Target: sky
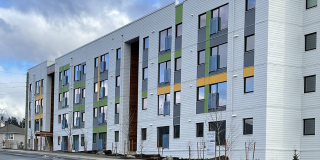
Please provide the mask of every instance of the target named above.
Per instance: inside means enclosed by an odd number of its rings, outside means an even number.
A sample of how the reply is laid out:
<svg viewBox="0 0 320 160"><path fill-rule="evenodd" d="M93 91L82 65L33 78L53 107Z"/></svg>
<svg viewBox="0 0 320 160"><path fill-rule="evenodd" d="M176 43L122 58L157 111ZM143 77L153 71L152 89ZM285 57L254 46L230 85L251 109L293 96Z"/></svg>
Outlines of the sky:
<svg viewBox="0 0 320 160"><path fill-rule="evenodd" d="M26 73L28 69L38 64L47 60L52 60L110 32L122 26L174 1L175 0L30 0L26 1L22 0L0 0L0 109L6 110L10 116L14 116L20 119L24 118L25 108L25 99Z"/></svg>

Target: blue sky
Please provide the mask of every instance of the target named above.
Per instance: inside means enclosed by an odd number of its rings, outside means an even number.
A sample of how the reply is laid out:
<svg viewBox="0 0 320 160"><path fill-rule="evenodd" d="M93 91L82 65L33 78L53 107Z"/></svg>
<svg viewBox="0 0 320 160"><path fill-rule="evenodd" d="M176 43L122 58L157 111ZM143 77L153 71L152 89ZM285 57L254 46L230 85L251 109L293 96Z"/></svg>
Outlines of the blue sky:
<svg viewBox="0 0 320 160"><path fill-rule="evenodd" d="M46 60L52 60L110 32L132 21L174 1L172 0L78 0L30 0L26 1L22 0L0 0L0 96L0 107L6 110L11 116L24 117L25 97L25 80L25 75L28 69Z"/></svg>

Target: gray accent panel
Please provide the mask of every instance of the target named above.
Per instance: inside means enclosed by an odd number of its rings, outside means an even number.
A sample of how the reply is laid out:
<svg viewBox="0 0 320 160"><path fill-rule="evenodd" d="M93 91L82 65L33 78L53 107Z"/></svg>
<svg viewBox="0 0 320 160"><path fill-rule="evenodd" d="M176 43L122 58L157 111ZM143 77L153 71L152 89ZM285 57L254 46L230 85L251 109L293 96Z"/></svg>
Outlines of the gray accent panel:
<svg viewBox="0 0 320 160"><path fill-rule="evenodd" d="M180 104L176 105L174 105L173 112L173 117L180 117Z"/></svg>
<svg viewBox="0 0 320 160"><path fill-rule="evenodd" d="M103 80L107 80L108 78L108 70L105 71L100 74L100 80L102 81Z"/></svg>
<svg viewBox="0 0 320 160"><path fill-rule="evenodd" d="M247 67L254 66L254 51L248 51L250 52L246 52L244 55L244 68Z"/></svg>
<svg viewBox="0 0 320 160"><path fill-rule="evenodd" d="M142 64L142 68L144 68L148 67L148 59L147 61L143 61Z"/></svg>
<svg viewBox="0 0 320 160"><path fill-rule="evenodd" d="M171 49L167 49L169 50L162 51L158 53L158 56L160 56L164 55L168 53L171 53Z"/></svg>
<svg viewBox="0 0 320 160"><path fill-rule="evenodd" d="M97 92L93 94L93 102L96 102L97 100L98 92Z"/></svg>
<svg viewBox="0 0 320 160"><path fill-rule="evenodd" d="M205 64L200 64L202 65L198 65L197 68L197 78L200 78L205 77Z"/></svg>
<svg viewBox="0 0 320 160"><path fill-rule="evenodd" d="M180 37L176 37L175 40L175 51L182 49L182 36L178 36Z"/></svg>
<svg viewBox="0 0 320 160"><path fill-rule="evenodd" d="M168 82L166 83L158 83L158 88L168 86L171 84Z"/></svg>
<svg viewBox="0 0 320 160"><path fill-rule="evenodd" d="M98 77L94 77L94 83L97 83L98 81Z"/></svg>
<svg viewBox="0 0 320 160"><path fill-rule="evenodd" d="M225 67L223 68L217 69L217 70L209 73L209 76L215 75L227 72L227 68Z"/></svg>
<svg viewBox="0 0 320 160"><path fill-rule="evenodd" d="M179 71L175 71L174 74L174 84L181 83L181 70L177 70Z"/></svg>
<svg viewBox="0 0 320 160"><path fill-rule="evenodd" d="M197 101L196 104L196 114L199 114L204 113L204 102L206 101L203 100L201 101Z"/></svg>
<svg viewBox="0 0 320 160"><path fill-rule="evenodd" d="M200 42L202 43L198 43L197 46L197 51L205 50L205 44L206 46L205 42Z"/></svg>
<svg viewBox="0 0 320 160"><path fill-rule="evenodd" d="M117 59L116 62L116 70L120 70L120 59Z"/></svg>
<svg viewBox="0 0 320 160"><path fill-rule="evenodd" d="M117 97L115 98L120 97L120 87L115 87L115 97Z"/></svg>
<svg viewBox="0 0 320 160"><path fill-rule="evenodd" d="M92 150L97 150L97 143L92 143ZM92 134L92 136L93 136L93 135ZM90 137L90 136L89 135L89 137Z"/></svg>
<svg viewBox="0 0 320 160"><path fill-rule="evenodd" d="M226 106L219 106L215 109L208 109L208 112L213 112L222 111L226 111Z"/></svg>
<svg viewBox="0 0 320 160"><path fill-rule="evenodd" d="M142 91L147 91L148 89L148 79L144 79L146 80L142 80Z"/></svg>
<svg viewBox="0 0 320 160"><path fill-rule="evenodd" d="M254 9L247 11L245 14L245 27L250 25L255 24L255 9Z"/></svg>
<svg viewBox="0 0 320 160"><path fill-rule="evenodd" d="M228 42L228 30L226 29L227 30L220 31L216 34L212 34L210 38L211 38L210 41L210 47L213 47L218 45L223 44Z"/></svg>
<svg viewBox="0 0 320 160"><path fill-rule="evenodd" d="M206 27L204 27L198 30L198 43L201 42L205 41L206 39Z"/></svg>
<svg viewBox="0 0 320 160"><path fill-rule="evenodd" d="M94 77L98 77L98 67L95 67L94 65Z"/></svg>
<svg viewBox="0 0 320 160"><path fill-rule="evenodd" d="M58 102L58 109L61 110L59 109L64 109L69 108L69 105L65 106L67 107L62 108L62 101L60 102ZM69 99L67 100L69 101ZM69 102L69 103L70 103L71 102Z"/></svg>
<svg viewBox="0 0 320 160"><path fill-rule="evenodd" d="M243 36L248 36L254 34L255 32L255 24L245 27L245 35Z"/></svg>
<svg viewBox="0 0 320 160"><path fill-rule="evenodd" d="M99 101L106 100L108 99L108 96L104 96L103 98L99 98ZM98 94L97 93L97 95L98 95Z"/></svg>
<svg viewBox="0 0 320 160"><path fill-rule="evenodd" d="M144 49L143 52L143 61L148 61L148 49Z"/></svg>
<svg viewBox="0 0 320 160"><path fill-rule="evenodd" d="M84 111L86 110L81 110L80 113L80 128L84 128L85 126L85 122L82 122L82 113L86 112Z"/></svg>
<svg viewBox="0 0 320 160"><path fill-rule="evenodd" d="M119 124L119 114L115 114L115 118L114 122L115 124Z"/></svg>
<svg viewBox="0 0 320 160"><path fill-rule="evenodd" d="M180 117L174 117L173 120L173 125L180 125Z"/></svg>
<svg viewBox="0 0 320 160"><path fill-rule="evenodd" d="M116 70L116 76L120 76L120 70Z"/></svg>

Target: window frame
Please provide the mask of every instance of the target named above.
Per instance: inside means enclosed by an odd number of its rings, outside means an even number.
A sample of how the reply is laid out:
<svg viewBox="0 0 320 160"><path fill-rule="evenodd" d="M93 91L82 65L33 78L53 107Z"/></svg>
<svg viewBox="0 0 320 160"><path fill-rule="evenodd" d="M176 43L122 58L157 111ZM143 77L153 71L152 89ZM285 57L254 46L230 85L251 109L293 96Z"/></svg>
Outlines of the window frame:
<svg viewBox="0 0 320 160"><path fill-rule="evenodd" d="M118 76L116 76L116 87L120 87L121 85L121 81L120 77L121 79L120 75ZM118 80L118 78L119 78L119 79Z"/></svg>
<svg viewBox="0 0 320 160"><path fill-rule="evenodd" d="M148 106L148 100L147 98L149 97L144 97L146 98L142 98L142 110L147 110ZM147 102L147 106L145 108L145 102L144 104L145 100L144 102L145 99Z"/></svg>
<svg viewBox="0 0 320 160"><path fill-rule="evenodd" d="M115 106L115 114L119 114L120 112L120 108L119 110L120 106L120 103L116 103Z"/></svg>
<svg viewBox="0 0 320 160"><path fill-rule="evenodd" d="M95 63L95 68L99 67L99 57L97 57L94 59Z"/></svg>
<svg viewBox="0 0 320 160"><path fill-rule="evenodd" d="M58 136L58 145L61 145L61 136Z"/></svg>
<svg viewBox="0 0 320 160"><path fill-rule="evenodd" d="M169 94L169 98L170 98L170 93L164 93L164 94L158 95L158 103L157 106L158 106L158 117L159 115L163 115L164 113L161 114L160 113L159 111L160 111L159 100L160 100L160 96L164 95L164 102L166 102L168 99L167 98ZM164 112L164 106L163 106L163 112ZM170 100L170 99L169 99Z"/></svg>
<svg viewBox="0 0 320 160"><path fill-rule="evenodd" d="M82 89L81 90L81 94L82 92L81 97L84 98L85 98L85 88L84 88Z"/></svg>
<svg viewBox="0 0 320 160"><path fill-rule="evenodd" d="M161 32L166 31L166 36L165 36L166 38L169 34L168 35L169 32L167 31L171 29L171 38L172 36L172 27L168 27L170 28L167 28L163 30L159 31L159 45L158 43L159 47L159 52L167 51L165 50L167 49L161 50Z"/></svg>
<svg viewBox="0 0 320 160"><path fill-rule="evenodd" d="M141 140L147 140L147 128L141 128Z"/></svg>
<svg viewBox="0 0 320 160"><path fill-rule="evenodd" d="M82 71L82 65L80 64L75 66L74 67L74 74L75 72L74 77L74 81L78 81L80 80L76 80L76 72L78 71Z"/></svg>
<svg viewBox="0 0 320 160"><path fill-rule="evenodd" d="M203 137L204 135L204 123L202 122L198 123L196 123L196 137ZM201 131L197 129L201 129L201 128L198 128L198 125L202 125L202 126L202 134L201 136L199 131Z"/></svg>
<svg viewBox="0 0 320 160"><path fill-rule="evenodd" d="M316 47L315 48L309 49L307 51L307 39L306 41L308 35L309 36L315 34L316 34L316 41L317 39L317 32L312 32L314 33L311 33L304 35L305 47L305 52L310 51L317 49L317 44L316 42Z"/></svg>
<svg viewBox="0 0 320 160"><path fill-rule="evenodd" d="M149 36L148 36L144 38L143 39L143 48L145 51L145 49L149 49ZM146 48L146 42L145 44L146 41L144 40L148 39L148 47Z"/></svg>
<svg viewBox="0 0 320 160"><path fill-rule="evenodd" d="M143 74L142 77L143 75L143 80L149 79L148 78L148 67L144 67L146 68L143 68ZM145 69L147 69L147 77L145 79L145 72L146 74Z"/></svg>
<svg viewBox="0 0 320 160"><path fill-rule="evenodd" d="M119 142L119 131L115 131L115 142Z"/></svg>
<svg viewBox="0 0 320 160"><path fill-rule="evenodd" d="M177 38L182 36L182 22L178 24L177 23L175 28L176 30L175 37ZM181 35L178 35L178 26L180 26L181 24Z"/></svg>
<svg viewBox="0 0 320 160"><path fill-rule="evenodd" d="M83 74L86 74L86 65L85 63L82 67L83 71Z"/></svg>
<svg viewBox="0 0 320 160"><path fill-rule="evenodd" d="M220 69L227 68L227 66L223 67L221 67L221 57L222 54L220 52L220 47L224 45L227 45L227 50L228 48L228 42L227 42L225 43L224 43L214 46L210 48L210 56L213 56L213 51L212 53L213 48L217 48L217 55L219 55L220 57L220 67L219 65L217 69ZM226 55L227 53L226 58L228 58L228 50L227 52ZM206 50L201 50L204 51Z"/></svg>
<svg viewBox="0 0 320 160"><path fill-rule="evenodd" d="M205 54L205 50L200 50L202 51L198 51L198 56L197 54L198 57L198 61L197 59L198 66L201 65L205 64L206 55ZM203 63L200 63L200 53L203 52L204 54L204 58L205 56L204 61ZM210 50L210 52L211 52L211 51Z"/></svg>
<svg viewBox="0 0 320 160"><path fill-rule="evenodd" d="M179 139L180 137L180 125L175 125L172 127L174 128L173 135L174 140L175 139ZM177 127L176 129L177 126L179 127L178 133L178 137L176 137L176 133L175 135L176 131Z"/></svg>
<svg viewBox="0 0 320 160"><path fill-rule="evenodd" d="M306 127L305 129L306 125L305 124L306 120L314 120L314 124L315 124L315 118L306 118L308 119L303 119L303 135L317 135L315 134L316 132L316 125L314 125L314 130L314 134L307 134L305 133Z"/></svg>
<svg viewBox="0 0 320 160"><path fill-rule="evenodd" d="M252 126L252 133L245 133L245 132L246 126L245 128L246 124L245 121L251 119L252 119L252 124L253 122L253 118L244 118L243 121L243 135L253 135L253 123Z"/></svg>
<svg viewBox="0 0 320 160"><path fill-rule="evenodd" d="M174 93L174 104L176 105L180 105L181 103L181 89L180 91L176 91ZM176 102L177 100L176 96L177 97L176 93L177 94L178 93L179 92L180 96L180 102L178 103Z"/></svg>
<svg viewBox="0 0 320 160"><path fill-rule="evenodd" d="M121 50L122 52L121 48L118 48L116 51L116 58L117 60L121 59L122 54L121 56ZM119 55L119 51L120 49L120 53ZM120 54L120 59L119 57Z"/></svg>
<svg viewBox="0 0 320 160"><path fill-rule="evenodd" d="M175 58L175 71L180 71L182 67L181 65L182 61L181 63L181 57L177 57L179 58ZM180 59L180 69L177 69L177 60Z"/></svg>
<svg viewBox="0 0 320 160"><path fill-rule="evenodd" d="M254 75L252 76L244 77L244 93L250 93L254 92ZM247 83L246 85L247 79L250 79L248 78L253 78L253 90L251 91L246 91L246 89Z"/></svg>
<svg viewBox="0 0 320 160"><path fill-rule="evenodd" d="M81 121L84 122L85 122L85 112L81 112Z"/></svg>
<svg viewBox="0 0 320 160"><path fill-rule="evenodd" d="M201 101L205 100L205 94L203 99L199 99L199 92L200 94L199 89L202 88L204 89L204 93L205 91L205 86L200 86L198 87L197 88L197 101Z"/></svg>
<svg viewBox="0 0 320 160"><path fill-rule="evenodd" d="M218 17L220 17L220 9L225 6L230 5L228 4L230 3L225 3L227 4L222 5L211 10L211 20L213 17L213 11L218 10ZM228 29L228 27L223 29L221 29L221 17L220 20L219 25L218 32L221 31ZM228 14L228 25L229 23L229 12ZM229 10L229 6L228 7L228 12Z"/></svg>
<svg viewBox="0 0 320 160"><path fill-rule="evenodd" d="M314 91L306 91L306 79L311 77L315 77L316 80L316 75L308 75L310 76L305 76L304 79L304 93L309 93L316 92L316 83L315 86Z"/></svg>
<svg viewBox="0 0 320 160"><path fill-rule="evenodd" d="M160 76L161 78L160 71L161 67L159 66L164 63L165 63L166 67L166 68L164 69L169 69L170 68L171 70L171 60L167 60L169 61L163 61L165 62L158 63L158 82L159 84L164 83L168 83L166 82L160 82ZM168 67L168 62L170 62L170 64L169 68Z"/></svg>
<svg viewBox="0 0 320 160"><path fill-rule="evenodd" d="M97 118L98 114L98 108L93 108L93 117L96 118Z"/></svg>
<svg viewBox="0 0 320 160"><path fill-rule="evenodd" d="M306 0L306 10L316 7L318 6L316 5L308 8L308 0Z"/></svg>
<svg viewBox="0 0 320 160"><path fill-rule="evenodd" d="M205 21L205 25L201 27L201 16L203 16L204 15L206 19L206 11L205 13L200 14L198 17L198 29L201 29L206 27L206 20Z"/></svg>
<svg viewBox="0 0 320 160"><path fill-rule="evenodd" d="M96 83L98 82L94 83L94 93L97 93L98 91L98 83Z"/></svg>
<svg viewBox="0 0 320 160"><path fill-rule="evenodd" d="M245 46L244 49L245 47L245 52L250 52L255 50L255 34L250 34L252 35L245 36ZM254 48L250 50L247 50L248 38L254 36Z"/></svg>
<svg viewBox="0 0 320 160"><path fill-rule="evenodd" d="M249 0L246 0L246 11L250 11L255 9L256 5L256 0L255 1L255 7L248 9Z"/></svg>

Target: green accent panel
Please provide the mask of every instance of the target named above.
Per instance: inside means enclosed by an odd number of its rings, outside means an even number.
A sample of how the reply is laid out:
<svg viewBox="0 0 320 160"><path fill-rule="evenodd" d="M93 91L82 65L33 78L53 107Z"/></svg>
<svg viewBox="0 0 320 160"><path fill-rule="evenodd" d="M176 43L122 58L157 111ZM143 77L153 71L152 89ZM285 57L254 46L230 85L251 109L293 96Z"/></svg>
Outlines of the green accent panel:
<svg viewBox="0 0 320 160"><path fill-rule="evenodd" d="M142 98L146 98L148 95L148 91L143 91L142 94Z"/></svg>
<svg viewBox="0 0 320 160"><path fill-rule="evenodd" d="M182 18L183 20L182 16L183 18L183 4L177 7L176 8L176 18L175 21L176 19L176 24L182 23Z"/></svg>
<svg viewBox="0 0 320 160"><path fill-rule="evenodd" d="M85 85L85 81L82 82L74 84L74 88L76 89L77 88L84 87Z"/></svg>
<svg viewBox="0 0 320 160"><path fill-rule="evenodd" d="M158 57L158 63L160 63L171 60L171 53L169 53Z"/></svg>
<svg viewBox="0 0 320 160"><path fill-rule="evenodd" d="M59 72L61 72L70 68L70 64L66 64L68 65L65 65L59 68Z"/></svg>
<svg viewBox="0 0 320 160"><path fill-rule="evenodd" d="M120 97L116 97L118 98L115 98L115 103L120 103Z"/></svg>
<svg viewBox="0 0 320 160"><path fill-rule="evenodd" d="M86 110L85 109L85 105L79 105L81 106L77 106L73 108L74 113L76 111Z"/></svg>
<svg viewBox="0 0 320 160"><path fill-rule="evenodd" d="M60 90L59 88L59 93L63 93L64 92L69 91L69 87L68 86L61 88Z"/></svg>
<svg viewBox="0 0 320 160"><path fill-rule="evenodd" d="M107 106L108 104L108 100L102 100L104 101L100 101L94 102L93 107L94 108L96 108L102 106Z"/></svg>
<svg viewBox="0 0 320 160"><path fill-rule="evenodd" d="M175 51L175 58L181 57L182 53L182 52L181 48L180 50Z"/></svg>
<svg viewBox="0 0 320 160"><path fill-rule="evenodd" d="M205 100L204 109L204 113L208 113L208 97L209 89L209 85L205 85Z"/></svg>
<svg viewBox="0 0 320 160"><path fill-rule="evenodd" d="M210 23L211 15L211 11L208 11L206 14L206 36L205 51L205 75L206 77L209 76L208 68L208 64L210 53Z"/></svg>
<svg viewBox="0 0 320 160"><path fill-rule="evenodd" d="M93 127L93 133L96 133L107 132L107 126L102 126L98 127Z"/></svg>

